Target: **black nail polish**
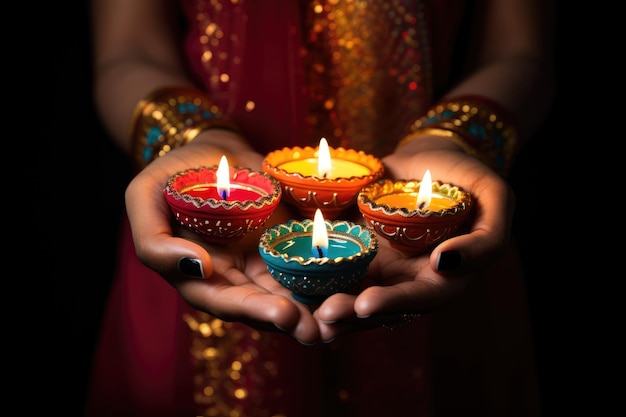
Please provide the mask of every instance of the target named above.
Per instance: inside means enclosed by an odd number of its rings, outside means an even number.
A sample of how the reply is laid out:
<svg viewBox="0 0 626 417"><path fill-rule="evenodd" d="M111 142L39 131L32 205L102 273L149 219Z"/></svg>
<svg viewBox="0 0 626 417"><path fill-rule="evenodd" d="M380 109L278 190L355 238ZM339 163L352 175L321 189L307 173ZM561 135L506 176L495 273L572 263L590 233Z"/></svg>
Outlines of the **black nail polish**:
<svg viewBox="0 0 626 417"><path fill-rule="evenodd" d="M461 266L462 262L462 256L461 252L457 251L449 251L440 253L438 259L436 267L438 271L448 271L457 269Z"/></svg>
<svg viewBox="0 0 626 417"><path fill-rule="evenodd" d="M184 258L179 259L178 263L178 267L180 271L186 274L194 276L200 278L204 278L202 267L202 263L199 259L183 257Z"/></svg>

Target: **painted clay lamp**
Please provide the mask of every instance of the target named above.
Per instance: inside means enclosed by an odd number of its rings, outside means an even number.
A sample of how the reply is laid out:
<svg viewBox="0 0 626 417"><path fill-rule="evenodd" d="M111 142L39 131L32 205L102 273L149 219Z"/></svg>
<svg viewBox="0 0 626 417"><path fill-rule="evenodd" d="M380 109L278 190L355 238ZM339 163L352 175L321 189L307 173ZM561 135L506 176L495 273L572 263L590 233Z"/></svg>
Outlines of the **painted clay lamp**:
<svg viewBox="0 0 626 417"><path fill-rule="evenodd" d="M280 185L273 177L262 172L256 172L246 168L229 168L227 158L223 155L218 166L193 168L176 173L168 181L164 190L164 195L177 221L182 225L198 233L208 242L227 244L237 242L248 232L258 229L268 220L280 201L282 192Z"/></svg>
<svg viewBox="0 0 626 417"><path fill-rule="evenodd" d="M337 219L343 211L355 205L357 195L362 188L381 177L384 171L382 162L377 158L364 152L349 149L329 147L326 139L322 138L318 147L299 147L285 148L269 153L263 161L263 171L271 175L279 181L283 189L283 197L285 201L297 207L301 215L306 218L312 218L316 210L321 209L326 219Z"/></svg>
<svg viewBox="0 0 626 417"><path fill-rule="evenodd" d="M455 235L462 224L467 220L472 208L472 200L470 194L453 185L432 181L430 172L428 169L421 181L413 180L403 181L381 180L362 189L357 198L357 205L367 224L375 231L377 236L386 239L393 248L412 255L422 254L430 250L439 243Z"/></svg>
<svg viewBox="0 0 626 417"><path fill-rule="evenodd" d="M319 304L327 297L338 292L345 292L356 288L365 275L369 265L378 252L378 242L374 234L367 228L347 221L337 220L333 221L325 220L320 209L316 209L314 219L292 220L285 224L280 224L266 230L259 240L259 252L273 278L286 288L291 289L294 299L307 304Z"/></svg>

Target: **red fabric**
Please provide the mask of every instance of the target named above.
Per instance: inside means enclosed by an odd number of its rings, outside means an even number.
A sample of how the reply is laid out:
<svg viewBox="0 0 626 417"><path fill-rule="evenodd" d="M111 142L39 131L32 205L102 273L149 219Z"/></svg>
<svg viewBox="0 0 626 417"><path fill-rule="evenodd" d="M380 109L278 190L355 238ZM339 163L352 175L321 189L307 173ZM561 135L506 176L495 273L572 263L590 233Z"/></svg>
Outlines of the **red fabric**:
<svg viewBox="0 0 626 417"><path fill-rule="evenodd" d="M316 146L322 136L328 138L331 146L353 147L379 155L392 151L396 142L408 132L408 124L418 118L454 81L452 68L459 39L457 35L466 15L465 3L454 0L412 1L396 1L390 6L406 12L425 16L423 23L415 21L402 22L404 31L414 30L423 24L424 35L412 35L421 44L428 44L428 48L405 51L399 46L373 68L389 78L389 84L376 86L363 85L364 95L371 86L374 94L381 97L365 107L374 107L373 118L358 121L363 129L375 132L371 140L356 144L348 132L337 133L333 128L345 127L347 115L330 111L327 115L321 112L327 98L336 99L337 88L349 75L341 71L365 71L360 68L345 67L334 76L322 77L323 85L315 85L311 73L329 72L333 62L324 62L323 70L308 61L302 50L311 47L310 32L303 23L306 18L304 5L311 5L310 1L277 0L224 2L217 8L205 7L208 2L200 0L181 0L190 27L184 43L189 67L200 85L206 88L214 102L233 120L262 155L285 146L306 145ZM404 60L407 65L420 65L424 67L423 79L417 78L419 87L414 91L397 87L397 80L406 69L393 60ZM214 44L201 41L208 22L215 23L226 35ZM359 109L356 97L346 95L347 108ZM221 74L229 74L229 82L217 82ZM202 59L208 49L212 52L210 62ZM324 125L319 119L333 119L333 125ZM379 76L373 76L365 81L375 83ZM369 28L377 37L378 26ZM320 130L311 125L314 121L321 124ZM248 103L254 103L254 111L247 109ZM327 1L319 1L328 7Z"/></svg>
<svg viewBox="0 0 626 417"><path fill-rule="evenodd" d="M193 415L194 406L192 399L188 394L191 386L192 371L188 360L176 360L188 357L188 333L184 332L181 311L184 307L177 292L161 277L141 264L135 255L129 225L125 222L122 227L119 251L118 279L113 282L94 363L92 383L88 400L87 416L142 416Z"/></svg>
<svg viewBox="0 0 626 417"><path fill-rule="evenodd" d="M502 264L467 303L421 319L394 331L380 329L348 335L328 345L305 347L281 334L259 335L242 325L229 327L218 351L225 355L254 354L254 360L246 363L239 383L247 388L249 396L245 401L227 397L230 388L224 383L206 396L209 401L225 400L222 416L236 410L244 417L283 415L289 417L444 416L449 409L455 415L505 416L505 407L533 409L533 368L528 356L528 330L525 326L524 295L519 263ZM192 28L185 45L192 71L218 105L233 118L261 154L295 144L317 143L320 137L313 135L305 71L301 53L303 3L290 0L223 1L220 13L208 6L216 0L181 0ZM164 416L181 417L203 415L203 407L195 405L193 380L202 374L191 354L192 334L181 316L190 309L166 281L140 263L135 254L129 227L125 222L121 232L119 264L102 327L101 339L95 357L86 417ZM408 62L432 59L432 80L416 80L417 89L400 90L374 111L367 102L360 110L372 112L373 120L355 113L354 135L343 138L348 145L363 123L382 132L391 124L396 131L388 137L376 137L376 143L392 148L402 129L391 116L401 121L419 117L446 83L450 82L448 68L453 54L439 53L431 58L418 51L410 51ZM465 2L435 0L422 2L403 1L408 9L423 5L431 50L453 51ZM210 20L214 18L227 36L212 51L212 61L206 62L198 39L208 29L198 23L202 8ZM488 296L497 286L509 285L517 291ZM508 400L489 411L493 392ZM216 82L218 74L229 74L230 83ZM396 82L383 68L383 81ZM431 375L433 379L436 404L431 401ZM324 117L341 117L341 112L329 112ZM512 306L520 306L513 315L506 311ZM255 103L254 112L245 108L249 102ZM461 409L480 413L458 413Z"/></svg>
<svg viewBox="0 0 626 417"><path fill-rule="evenodd" d="M494 417L513 415L537 416L539 402L524 284L518 259L513 250L493 270L491 274L476 282L465 296L447 308L427 315L407 326L393 331L382 329L347 335L328 345L307 347L279 334L265 335L260 342L245 326L237 325L232 329L248 335L236 345L241 349L258 349L260 353L256 364L250 364L252 376L248 382L250 398L260 398L281 389L282 397L271 398L261 405L252 401L232 402L248 416L261 416L263 409L288 416L306 417L432 416L476 415ZM201 409L194 404L192 379L196 371L190 352L190 333L181 318L182 311L191 311L164 280L141 264L135 256L128 224L124 222L120 244L121 261L104 320L100 343L94 358L94 365L86 416L152 416L191 417L202 415ZM263 363L277 362L280 374L262 381L257 376L264 375ZM342 393L349 393L349 397L340 400Z"/></svg>
<svg viewBox="0 0 626 417"><path fill-rule="evenodd" d="M279 148L303 143L307 139L305 118L306 110L302 88L304 80L300 61L299 42L300 1L268 0L262 2L249 1L236 3L226 2L218 10L207 8L208 21L217 21L224 33L236 33L238 42L220 41L220 46L212 48L214 57L224 53L227 59L213 59L209 67L201 59L204 44L197 42L205 28L192 23L185 43L189 64L201 84L206 87L215 103L236 122L261 153L266 153ZM203 6L201 1L183 1L183 5L191 23L197 21L193 18ZM229 74L229 83L211 83L213 74ZM245 109L248 102L255 102L255 110L251 112ZM236 55L238 64L233 61Z"/></svg>
<svg viewBox="0 0 626 417"><path fill-rule="evenodd" d="M261 409L290 416L307 417L401 415L427 416L430 405L427 337L428 320L419 320L405 327L391 331L382 328L346 336L328 345L304 346L285 336L277 334L265 335L270 344L259 344L259 349L267 349L260 354L258 362L275 361L284 372L272 379L250 381L250 397L278 390L284 391L280 401L271 400L261 405L253 403L234 403L252 416L259 415ZM192 382L195 369L189 350L190 333L180 316L184 310L190 311L173 288L164 280L141 264L134 254L129 225L124 222L120 247L121 260L118 277L112 288L99 345L95 359L86 416L129 417L153 416L190 417L201 415L201 409L193 403ZM351 396L342 402L335 393L347 392ZM241 343L259 343L253 338L246 338ZM244 326L238 324L237 329L249 332Z"/></svg>

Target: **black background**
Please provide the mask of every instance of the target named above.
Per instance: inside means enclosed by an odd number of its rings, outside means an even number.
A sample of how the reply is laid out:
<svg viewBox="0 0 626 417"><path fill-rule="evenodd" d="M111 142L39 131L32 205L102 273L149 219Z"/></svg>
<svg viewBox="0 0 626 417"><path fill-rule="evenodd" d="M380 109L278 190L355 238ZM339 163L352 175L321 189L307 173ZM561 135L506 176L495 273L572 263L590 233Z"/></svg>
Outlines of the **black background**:
<svg viewBox="0 0 626 417"><path fill-rule="evenodd" d="M32 179L55 185L41 190L47 212L47 224L28 228L26 242L19 251L27 255L22 268L31 276L34 267L43 284L45 300L53 299L53 315L44 314L47 332L35 335L35 348L39 347L45 362L43 380L51 396L47 408L68 415L81 415L91 357L114 268L118 224L123 208L123 191L130 174L130 167L125 157L109 140L96 115L92 104L89 22L87 5L83 5L58 32L60 38L52 48L56 73L52 124L37 124L39 140L34 147L25 142L24 152L35 153L38 161ZM521 248L526 272L537 358L539 367L545 415L560 415L566 408L580 411L586 396L578 396L573 392L585 384L582 373L592 367L579 347L595 334L587 314L592 295L580 295L578 278L582 274L591 281L597 274L585 264L589 250L599 247L591 234L584 208L588 198L580 189L580 183L597 183L594 179L585 180L599 160L590 152L602 146L602 135L596 131L589 137L590 126L599 127L597 114L607 109L606 102L595 96L607 90L599 86L611 77L597 77L598 45L590 36L586 23L595 20L584 11L565 11L560 8L557 29L557 99L551 115L540 132L521 154L511 178L518 195L518 206L514 227L515 236ZM26 208L29 217L41 216L42 205L29 203ZM592 290L593 283L583 290Z"/></svg>

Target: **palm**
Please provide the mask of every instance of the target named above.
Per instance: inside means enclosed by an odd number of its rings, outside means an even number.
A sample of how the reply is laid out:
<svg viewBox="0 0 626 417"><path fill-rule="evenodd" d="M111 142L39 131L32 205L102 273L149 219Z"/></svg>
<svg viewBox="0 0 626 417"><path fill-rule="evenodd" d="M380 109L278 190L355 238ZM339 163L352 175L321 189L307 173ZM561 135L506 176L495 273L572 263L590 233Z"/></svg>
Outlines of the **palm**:
<svg viewBox="0 0 626 417"><path fill-rule="evenodd" d="M291 296L291 291L285 288L272 277L258 252L258 233L253 233L236 244L227 246L207 245L199 236L192 232L181 230L180 234L188 240L192 240L201 245L210 253L213 264L213 274L204 280L185 281L179 286L179 290L188 303L195 308L209 313L226 321L239 321L259 330L278 331L278 326L300 340L312 343L319 340L319 330L308 306L298 302Z"/></svg>

